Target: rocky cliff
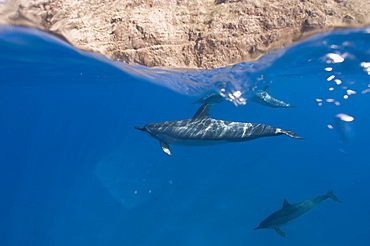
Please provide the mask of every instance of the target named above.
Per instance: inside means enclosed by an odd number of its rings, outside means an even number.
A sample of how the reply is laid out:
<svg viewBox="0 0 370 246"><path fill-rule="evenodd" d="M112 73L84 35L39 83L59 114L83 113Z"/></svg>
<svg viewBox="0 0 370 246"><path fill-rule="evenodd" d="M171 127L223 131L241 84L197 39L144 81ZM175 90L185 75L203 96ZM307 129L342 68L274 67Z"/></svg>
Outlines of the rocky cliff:
<svg viewBox="0 0 370 246"><path fill-rule="evenodd" d="M370 25L370 5L368 1L348 0L183 0L19 0L0 3L0 23L33 26L60 36L78 48L99 53L117 61L148 66L165 66L199 68L214 68L255 59L272 48L282 47L298 40L312 33L345 27Z"/></svg>

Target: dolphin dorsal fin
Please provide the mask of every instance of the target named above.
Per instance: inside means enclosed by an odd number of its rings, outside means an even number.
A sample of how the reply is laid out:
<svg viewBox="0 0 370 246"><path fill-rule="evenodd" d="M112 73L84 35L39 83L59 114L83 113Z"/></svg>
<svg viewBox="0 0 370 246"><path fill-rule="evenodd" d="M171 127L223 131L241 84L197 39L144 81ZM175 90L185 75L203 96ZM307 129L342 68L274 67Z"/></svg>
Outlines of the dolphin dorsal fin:
<svg viewBox="0 0 370 246"><path fill-rule="evenodd" d="M198 110L195 114L191 119L191 120L196 121L201 120L205 118L209 118L208 112L209 108L212 105L208 104L203 104Z"/></svg>
<svg viewBox="0 0 370 246"><path fill-rule="evenodd" d="M266 92L270 86L271 85L268 85L264 87L263 91L265 91Z"/></svg>
<svg viewBox="0 0 370 246"><path fill-rule="evenodd" d="M283 203L283 204L282 208L286 208L292 205L285 199Z"/></svg>

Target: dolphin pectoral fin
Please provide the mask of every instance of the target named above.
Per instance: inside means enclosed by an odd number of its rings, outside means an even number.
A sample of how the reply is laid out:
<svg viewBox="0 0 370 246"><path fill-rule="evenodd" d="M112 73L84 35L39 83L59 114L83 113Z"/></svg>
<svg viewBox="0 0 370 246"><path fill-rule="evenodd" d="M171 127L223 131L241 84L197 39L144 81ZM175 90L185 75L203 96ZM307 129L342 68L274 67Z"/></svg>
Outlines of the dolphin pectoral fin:
<svg viewBox="0 0 370 246"><path fill-rule="evenodd" d="M275 231L280 235L284 237L286 236L285 232L284 232L278 228L274 228Z"/></svg>
<svg viewBox="0 0 370 246"><path fill-rule="evenodd" d="M172 156L172 154L169 148L169 145L166 143L162 141L160 141L160 145L162 149L162 151L168 155Z"/></svg>
<svg viewBox="0 0 370 246"><path fill-rule="evenodd" d="M289 130L282 130L281 128L281 133L282 133L290 137L298 139L305 139L299 136L293 132Z"/></svg>
<svg viewBox="0 0 370 246"><path fill-rule="evenodd" d="M329 197L335 201L342 203L343 202L339 200L333 192L333 190L330 190L330 192L329 190L327 194L328 196Z"/></svg>

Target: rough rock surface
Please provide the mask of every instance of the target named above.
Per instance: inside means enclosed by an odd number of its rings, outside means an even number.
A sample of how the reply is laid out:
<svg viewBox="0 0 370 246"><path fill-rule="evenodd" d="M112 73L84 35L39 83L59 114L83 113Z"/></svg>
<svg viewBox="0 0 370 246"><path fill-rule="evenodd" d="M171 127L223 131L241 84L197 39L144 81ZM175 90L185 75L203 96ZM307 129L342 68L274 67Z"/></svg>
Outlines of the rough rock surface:
<svg viewBox="0 0 370 246"><path fill-rule="evenodd" d="M368 1L348 0L183 0L19 0L0 3L0 24L14 24L36 27L62 36L77 48L100 53L112 59L132 64L139 64L147 66L165 66L199 68L214 68L255 59L272 48L280 48L312 33L343 27L370 25L370 5Z"/></svg>

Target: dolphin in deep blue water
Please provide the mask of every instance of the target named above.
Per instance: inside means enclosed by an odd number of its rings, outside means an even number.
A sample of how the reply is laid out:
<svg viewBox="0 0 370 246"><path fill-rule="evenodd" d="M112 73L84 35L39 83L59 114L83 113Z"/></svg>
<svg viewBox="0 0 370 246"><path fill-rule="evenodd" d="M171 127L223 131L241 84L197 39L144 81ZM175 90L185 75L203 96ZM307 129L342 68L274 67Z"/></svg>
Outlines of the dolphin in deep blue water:
<svg viewBox="0 0 370 246"><path fill-rule="evenodd" d="M254 123L246 123L226 121L213 119L209 117L208 112L210 104L203 104L192 118L185 120L173 121L169 121L158 123L150 123L143 127L134 127L137 129L146 132L159 141L162 149L167 155L172 155L168 145L170 144L192 146L199 146L212 145L233 142L240 142L247 141L262 137L275 136L284 134L293 138L302 139L297 135L291 131L273 127L267 125Z"/></svg>
<svg viewBox="0 0 370 246"><path fill-rule="evenodd" d="M285 237L286 234L278 228L303 215L312 209L324 200L330 197L332 199L338 202L341 202L334 194L331 189L326 195L320 195L296 204L291 204L286 200L284 200L283 205L281 209L273 213L260 223L260 225L253 230L264 229L273 229L280 235Z"/></svg>
<svg viewBox="0 0 370 246"><path fill-rule="evenodd" d="M284 102L280 100L274 98L269 94L267 92L268 87L269 89L269 85L262 90L257 91L257 93L250 99L253 101L262 105L274 108L282 108L295 107L292 105ZM209 104L220 103L225 101L224 97L218 94L214 93L211 94L199 99L195 102L193 103L205 103Z"/></svg>

